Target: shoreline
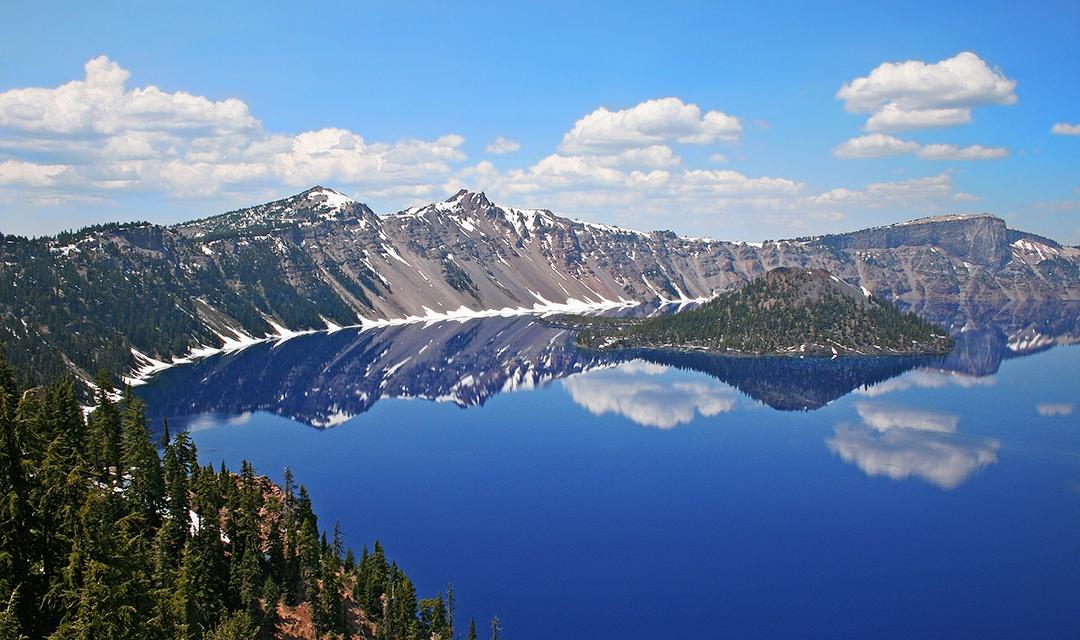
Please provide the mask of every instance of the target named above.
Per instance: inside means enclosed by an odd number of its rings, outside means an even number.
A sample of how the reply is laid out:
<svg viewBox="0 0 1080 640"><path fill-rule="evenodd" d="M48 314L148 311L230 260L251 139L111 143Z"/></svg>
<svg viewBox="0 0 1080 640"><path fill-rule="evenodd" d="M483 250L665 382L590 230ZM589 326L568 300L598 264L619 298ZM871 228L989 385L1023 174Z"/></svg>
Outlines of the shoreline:
<svg viewBox="0 0 1080 640"><path fill-rule="evenodd" d="M562 303L546 301L546 304L537 303L530 307L506 307L499 309L472 310L464 305L455 310L444 312L437 312L424 306L425 315L414 315L398 318L372 320L362 317L360 323L340 326L324 319L328 326L323 329L290 330L270 319L266 319L278 333L261 337L256 337L234 328L228 329L234 333L234 338L211 329L224 343L218 347L202 345L191 348L188 352L169 361L160 360L143 353L132 347L131 351L137 365L126 375L120 376L123 382L132 387L144 385L159 373L174 367L192 363L218 354L238 352L253 345L274 342L279 344L297 336L324 333L328 334L347 329L357 329L361 332L380 328L424 323L429 324L452 321L461 322L485 318L537 315L541 317L554 314L585 313L640 306L649 301L620 300L583 301L571 298ZM659 298L660 307L676 304L681 305L704 302L708 298L684 298L671 299Z"/></svg>

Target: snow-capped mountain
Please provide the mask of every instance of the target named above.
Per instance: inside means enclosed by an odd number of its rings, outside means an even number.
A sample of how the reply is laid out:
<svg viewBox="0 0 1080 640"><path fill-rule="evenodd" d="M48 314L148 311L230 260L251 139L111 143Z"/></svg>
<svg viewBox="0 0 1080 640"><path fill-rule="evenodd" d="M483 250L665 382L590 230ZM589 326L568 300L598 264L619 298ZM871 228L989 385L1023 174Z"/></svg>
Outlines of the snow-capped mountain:
<svg viewBox="0 0 1080 640"><path fill-rule="evenodd" d="M83 376L100 368L117 372L154 360L167 362L190 352L300 331L395 319L459 317L485 312L601 308L646 301L681 301L705 298L780 266L819 267L873 294L916 305L929 301L988 301L1001 306L1011 300L1080 300L1080 249L1012 229L996 217L950 215L842 234L752 244L680 237L669 231L640 232L574 220L547 211L494 205L484 194L462 190L447 200L384 216L332 189L316 187L285 199L169 227L146 224L106 225L43 239L4 237L0 252L0 324L12 360L35 367L45 375L73 369Z"/></svg>

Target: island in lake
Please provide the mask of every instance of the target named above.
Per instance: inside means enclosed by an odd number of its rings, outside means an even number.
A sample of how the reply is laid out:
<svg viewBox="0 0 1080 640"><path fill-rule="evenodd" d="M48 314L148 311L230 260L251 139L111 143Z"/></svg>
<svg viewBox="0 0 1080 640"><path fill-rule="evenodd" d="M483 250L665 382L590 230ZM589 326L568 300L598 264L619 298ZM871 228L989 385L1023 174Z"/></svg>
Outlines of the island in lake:
<svg viewBox="0 0 1080 640"><path fill-rule="evenodd" d="M917 355L942 354L949 352L954 343L946 331L910 312L906 313L823 270L781 267L774 269L738 289L722 293L697 308L674 314L647 318L559 316L554 319L555 323L579 329L576 344L587 349L604 350L649 349L684 351L701 351L734 355L873 355L894 354Z"/></svg>

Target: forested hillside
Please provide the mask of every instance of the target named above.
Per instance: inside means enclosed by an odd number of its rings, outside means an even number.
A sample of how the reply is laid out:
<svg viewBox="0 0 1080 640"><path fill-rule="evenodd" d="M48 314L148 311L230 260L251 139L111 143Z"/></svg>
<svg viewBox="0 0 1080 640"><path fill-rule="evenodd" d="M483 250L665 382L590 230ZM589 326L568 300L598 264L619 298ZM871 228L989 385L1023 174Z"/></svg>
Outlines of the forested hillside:
<svg viewBox="0 0 1080 640"><path fill-rule="evenodd" d="M21 388L18 375L0 357L0 640L24 638L226 640L266 638L454 638L453 591L419 600L411 581L377 543L357 555L345 548L339 528L321 532L307 491L286 472L284 486L276 486L245 462L238 473L199 466L194 445L186 433L153 439L142 401L128 393L117 403L102 379L95 409L85 420L70 378L48 387Z"/></svg>
<svg viewBox="0 0 1080 640"><path fill-rule="evenodd" d="M948 352L953 343L945 331L923 320L913 313L902 313L893 306L863 293L824 271L809 269L779 268L736 290L722 293L700 307L675 314L643 319L623 318L568 318L563 321L582 327L576 340L579 345L595 349L621 349L650 348L758 355L767 354L927 354Z"/></svg>

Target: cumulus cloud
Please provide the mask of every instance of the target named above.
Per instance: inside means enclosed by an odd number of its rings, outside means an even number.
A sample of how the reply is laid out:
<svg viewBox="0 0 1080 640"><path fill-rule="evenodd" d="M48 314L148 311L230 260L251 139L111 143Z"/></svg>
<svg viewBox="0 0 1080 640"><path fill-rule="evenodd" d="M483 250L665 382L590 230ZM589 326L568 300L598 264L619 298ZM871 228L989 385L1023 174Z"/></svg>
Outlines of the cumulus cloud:
<svg viewBox="0 0 1080 640"><path fill-rule="evenodd" d="M373 142L347 130L331 128L290 134L267 133L243 101L233 98L218 101L184 92L166 92L155 86L127 88L130 73L104 55L85 63L84 77L53 88L22 88L0 92L0 157L9 156L0 165L0 185L28 189L40 197L53 187L57 196L99 193L123 189L160 190L176 196L213 195L227 189L269 184L299 186L328 181L377 189L422 187L429 191L451 171L450 164L464 159L462 137L450 134L433 140L402 140L395 142Z"/></svg>
<svg viewBox="0 0 1080 640"><path fill-rule="evenodd" d="M806 185L795 180L769 176L749 176L734 170L691 169L682 166L681 161L664 144L603 154L573 155L559 153L550 155L526 168L501 171L489 162L480 162L461 171L457 177L447 182L447 188L464 183L472 184L499 199L519 205L550 208L566 215L594 218L600 216L619 218L621 224L633 224L632 219L641 219L650 229L655 223L655 216L676 213L687 215L707 215L725 211L754 212L767 210L772 213L798 209Z"/></svg>
<svg viewBox="0 0 1080 640"><path fill-rule="evenodd" d="M104 55L86 62L84 79L69 82L53 89L41 88L14 89L0 94L0 126L19 131L80 135L85 134L116 134L124 131L147 132L197 132L222 134L255 130L259 123L249 112L246 104L236 98L216 101L182 92L173 93L163 92L154 85L126 91L125 86L130 74Z"/></svg>
<svg viewBox="0 0 1080 640"><path fill-rule="evenodd" d="M485 151L495 155L502 155L511 153L517 151L521 148L521 144L515 140L501 136L498 136L485 146Z"/></svg>
<svg viewBox="0 0 1080 640"><path fill-rule="evenodd" d="M1059 135L1080 135L1080 124L1057 123L1051 129L1051 133Z"/></svg>
<svg viewBox="0 0 1080 640"><path fill-rule="evenodd" d="M932 63L914 60L884 63L873 69L869 75L857 78L843 85L836 95L850 113L871 113L865 128L872 132L905 130L949 126L970 122L972 108L985 105L1010 105L1016 102L1016 81L1008 78L998 69L992 68L973 52L963 52L951 58Z"/></svg>
<svg viewBox="0 0 1080 640"><path fill-rule="evenodd" d="M68 169L62 165L45 165L11 160L0 162L0 185L6 185L19 184L33 186L47 186L57 184Z"/></svg>
<svg viewBox="0 0 1080 640"><path fill-rule="evenodd" d="M838 158L874 158L913 153L919 149L920 145L915 142L902 140L885 134L875 133L850 139L835 149L833 153Z"/></svg>
<svg viewBox="0 0 1080 640"><path fill-rule="evenodd" d="M737 404L737 394L729 387L712 381L704 382L668 379L666 367L631 362L566 378L561 382L573 401L595 415L613 413L621 415L639 425L665 429L692 422L697 415L711 416L730 411Z"/></svg>
<svg viewBox="0 0 1080 640"><path fill-rule="evenodd" d="M938 202L952 195L952 177L950 173L944 172L937 175L898 181L871 183L860 189L836 188L808 198L810 202L820 205L855 205L874 208L889 206L913 207L920 204Z"/></svg>
<svg viewBox="0 0 1080 640"><path fill-rule="evenodd" d="M910 154L929 160L982 160L1003 158L1008 156L1008 150L1001 147L988 147L976 144L963 147L949 144L933 144L921 145L913 141L903 140L883 133L874 133L853 138L834 149L834 156L846 159L855 159L874 158Z"/></svg>
<svg viewBox="0 0 1080 640"><path fill-rule="evenodd" d="M613 111L600 107L577 121L571 130L564 135L561 151L572 154L604 152L614 149L645 146L672 142L699 144L737 140L743 128L738 118L716 110L704 112L695 104L688 104L675 97L648 100L627 109Z"/></svg>
<svg viewBox="0 0 1080 640"><path fill-rule="evenodd" d="M374 140L347 129L332 127L309 131L268 132L244 102L233 98L219 100L180 91L172 92L153 86L132 87L129 71L103 56L87 62L82 78L51 88L12 89L0 92L0 199L21 205L48 205L76 201L108 202L122 193L150 193L181 197L253 197L328 182L360 197L406 204L439 198L442 191L468 184L510 204L550 208L564 214L652 229L660 216L677 215L696 218L679 224L690 226L700 222L702 231L743 233L767 225L781 225L792 233L821 229L821 222L843 219L843 208L890 206L907 209L949 202L953 194L949 174L898 183L884 183L822 192L798 180L772 175L755 175L711 165L688 167L674 145L737 141L743 127L738 118L672 98L649 100L623 110L597 109L577 120L566 132L558 149L533 164L502 170L487 161L465 165L464 138L451 133L430 139ZM487 145L490 153L509 151L517 142L501 136ZM712 164L726 160L721 154L711 154Z"/></svg>

